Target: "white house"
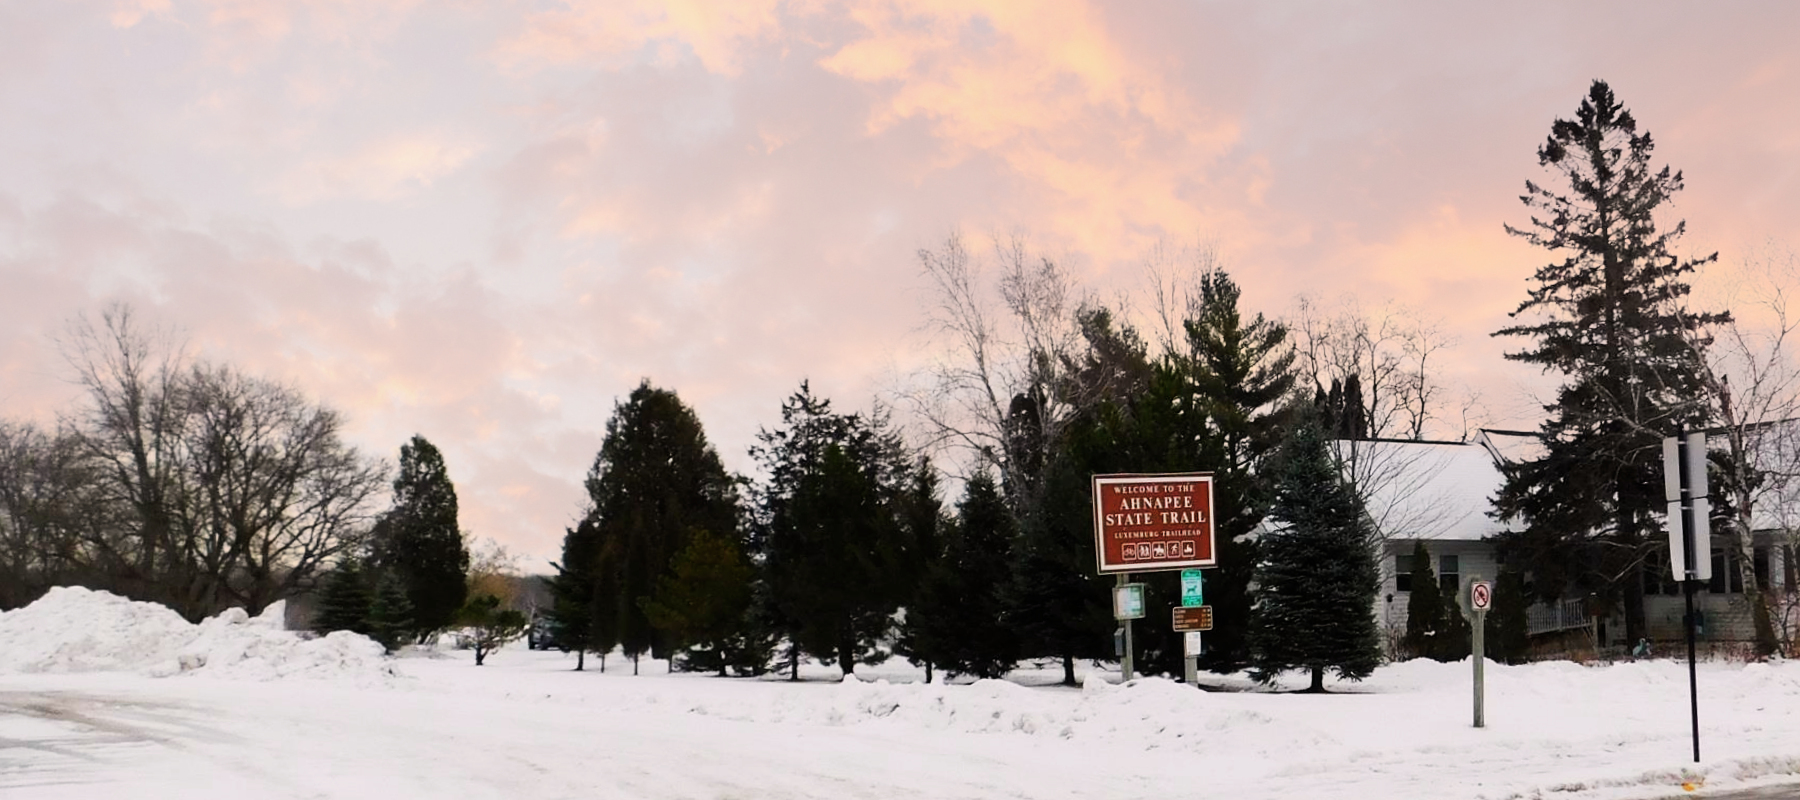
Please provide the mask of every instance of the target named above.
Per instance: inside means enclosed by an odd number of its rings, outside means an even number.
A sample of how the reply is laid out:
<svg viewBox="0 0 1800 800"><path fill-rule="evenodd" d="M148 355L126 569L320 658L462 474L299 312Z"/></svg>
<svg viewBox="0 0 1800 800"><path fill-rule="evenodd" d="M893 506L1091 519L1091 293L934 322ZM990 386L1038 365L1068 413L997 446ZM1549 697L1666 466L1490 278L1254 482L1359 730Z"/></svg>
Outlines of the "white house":
<svg viewBox="0 0 1800 800"><path fill-rule="evenodd" d="M1441 582L1465 588L1472 575L1492 578L1499 573L1493 537L1508 527L1492 517L1492 500L1504 482L1499 466L1535 457L1541 449L1534 434L1484 429L1471 443L1381 440L1333 442L1347 479L1355 482L1367 501L1367 510L1380 535L1382 584L1376 603L1377 618L1395 641L1405 627L1414 545L1424 539ZM1769 502L1756 514L1753 562L1756 574L1776 593L1777 626L1786 625L1790 639L1800 626L1800 598L1797 594L1792 532L1800 520L1800 502ZM1746 641L1753 637L1735 554L1722 536L1714 535L1712 584L1695 595L1709 641ZM1603 647L1626 646L1622 613L1615 608L1606 616L1591 619L1585 598L1569 598L1554 604L1536 604L1529 611L1529 630L1535 636L1585 628ZM1667 556L1653 557L1646 578L1646 627L1651 640L1670 641L1684 637L1680 586L1669 579Z"/></svg>

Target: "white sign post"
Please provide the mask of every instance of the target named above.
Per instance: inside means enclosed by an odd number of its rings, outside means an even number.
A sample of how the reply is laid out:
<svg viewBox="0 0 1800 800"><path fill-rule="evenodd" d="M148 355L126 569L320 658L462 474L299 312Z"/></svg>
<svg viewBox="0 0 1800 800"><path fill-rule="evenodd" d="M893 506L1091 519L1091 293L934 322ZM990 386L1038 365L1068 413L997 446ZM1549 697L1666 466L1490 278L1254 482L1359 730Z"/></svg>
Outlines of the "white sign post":
<svg viewBox="0 0 1800 800"><path fill-rule="evenodd" d="M1479 728L1485 727L1484 710L1485 615L1492 605L1492 584L1478 579L1470 583L1470 607L1473 619L1472 627L1473 697L1473 726Z"/></svg>

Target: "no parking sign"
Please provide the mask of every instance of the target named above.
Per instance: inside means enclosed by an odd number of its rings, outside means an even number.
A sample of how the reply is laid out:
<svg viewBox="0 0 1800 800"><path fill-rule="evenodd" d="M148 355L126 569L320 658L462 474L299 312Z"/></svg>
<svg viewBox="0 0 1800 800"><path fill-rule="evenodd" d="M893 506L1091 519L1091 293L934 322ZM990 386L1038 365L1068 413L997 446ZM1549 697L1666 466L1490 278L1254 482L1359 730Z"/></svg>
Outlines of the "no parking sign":
<svg viewBox="0 0 1800 800"><path fill-rule="evenodd" d="M1485 612L1491 607L1492 597L1492 583L1485 581L1476 581L1471 584L1471 609L1477 612Z"/></svg>

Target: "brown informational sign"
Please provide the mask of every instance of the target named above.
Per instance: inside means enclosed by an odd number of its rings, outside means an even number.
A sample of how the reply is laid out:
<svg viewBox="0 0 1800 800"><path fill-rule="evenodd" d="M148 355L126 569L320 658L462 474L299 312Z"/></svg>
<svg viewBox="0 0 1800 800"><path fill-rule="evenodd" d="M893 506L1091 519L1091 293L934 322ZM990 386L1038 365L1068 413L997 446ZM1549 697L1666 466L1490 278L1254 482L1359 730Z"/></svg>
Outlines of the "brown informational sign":
<svg viewBox="0 0 1800 800"><path fill-rule="evenodd" d="M1098 569L1099 573L1142 572L1216 566L1213 530L1211 473L1179 473L1169 474L1095 475L1092 482Z"/></svg>
<svg viewBox="0 0 1800 800"><path fill-rule="evenodd" d="M1211 606L1197 606L1195 607L1174 607L1172 630L1176 632L1203 631L1209 631L1213 629L1213 615Z"/></svg>

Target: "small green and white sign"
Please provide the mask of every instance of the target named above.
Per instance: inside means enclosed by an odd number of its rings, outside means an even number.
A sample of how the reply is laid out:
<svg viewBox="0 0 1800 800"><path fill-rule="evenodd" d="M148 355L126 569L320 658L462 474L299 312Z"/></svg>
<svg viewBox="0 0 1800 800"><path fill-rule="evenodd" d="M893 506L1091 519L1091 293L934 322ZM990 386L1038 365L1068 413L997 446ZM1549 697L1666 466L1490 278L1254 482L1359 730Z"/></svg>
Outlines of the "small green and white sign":
<svg viewBox="0 0 1800 800"><path fill-rule="evenodd" d="M1145 614L1145 585L1141 583L1129 583L1115 586L1114 600L1115 620L1129 620L1143 618Z"/></svg>
<svg viewBox="0 0 1800 800"><path fill-rule="evenodd" d="M1203 571L1198 569L1188 569L1182 571L1181 576L1182 607L1195 607L1204 605L1203 594Z"/></svg>

